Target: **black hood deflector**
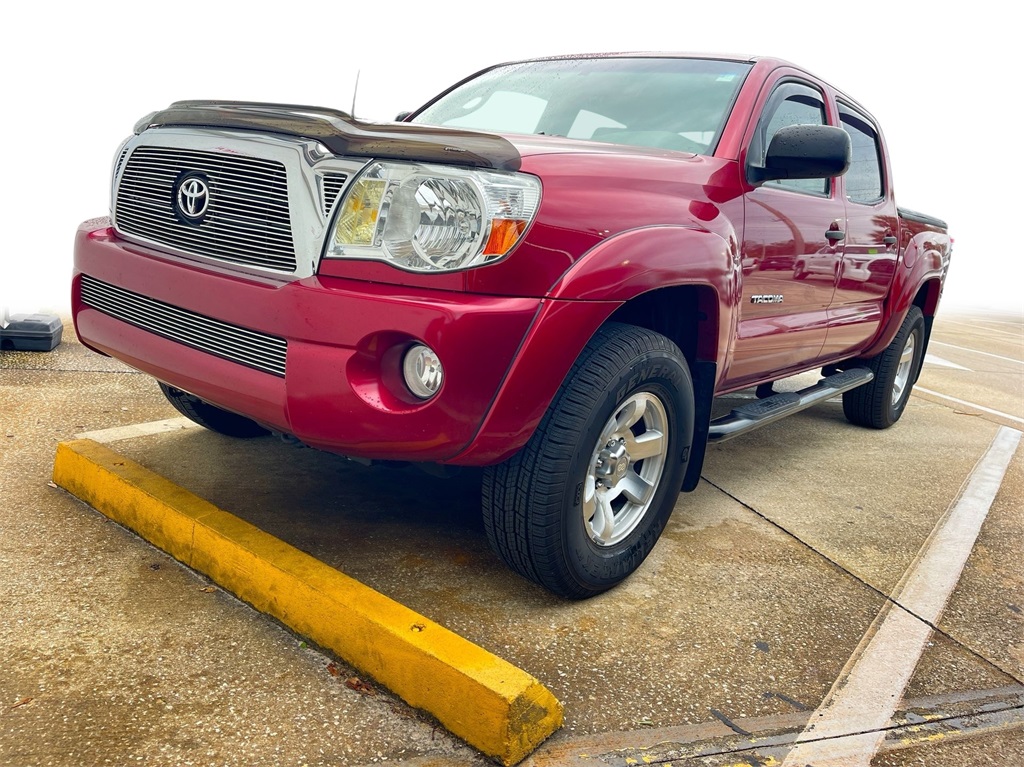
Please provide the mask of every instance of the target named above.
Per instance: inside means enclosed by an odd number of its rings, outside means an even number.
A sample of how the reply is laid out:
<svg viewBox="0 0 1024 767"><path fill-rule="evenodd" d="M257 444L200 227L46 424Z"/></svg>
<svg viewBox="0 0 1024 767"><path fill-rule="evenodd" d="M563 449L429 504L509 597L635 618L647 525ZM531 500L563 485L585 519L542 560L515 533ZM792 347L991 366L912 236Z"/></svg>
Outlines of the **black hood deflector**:
<svg viewBox="0 0 1024 767"><path fill-rule="evenodd" d="M335 155L418 161L515 171L520 168L521 156L510 142L498 135L465 130L406 123L371 123L359 121L342 111L319 107L251 102L205 101L179 101L142 119L135 127L136 135L149 128L179 126L262 131L314 140L322 143Z"/></svg>

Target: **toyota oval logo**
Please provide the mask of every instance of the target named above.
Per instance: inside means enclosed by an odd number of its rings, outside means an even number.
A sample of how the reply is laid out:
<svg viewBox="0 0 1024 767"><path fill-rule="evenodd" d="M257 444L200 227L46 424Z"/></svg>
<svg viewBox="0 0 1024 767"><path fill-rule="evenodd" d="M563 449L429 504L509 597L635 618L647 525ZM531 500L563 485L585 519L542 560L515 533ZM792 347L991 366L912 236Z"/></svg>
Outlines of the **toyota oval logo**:
<svg viewBox="0 0 1024 767"><path fill-rule="evenodd" d="M210 200L209 188L205 180L198 176L188 176L182 180L178 187L176 198L176 207L182 216L194 222L202 218L207 212Z"/></svg>

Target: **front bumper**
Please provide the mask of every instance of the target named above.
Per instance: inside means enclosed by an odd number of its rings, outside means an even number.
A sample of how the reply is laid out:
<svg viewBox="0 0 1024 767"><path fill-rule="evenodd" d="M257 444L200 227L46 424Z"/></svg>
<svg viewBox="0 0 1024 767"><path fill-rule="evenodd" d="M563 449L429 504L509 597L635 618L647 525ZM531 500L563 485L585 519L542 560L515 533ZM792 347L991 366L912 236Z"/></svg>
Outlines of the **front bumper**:
<svg viewBox="0 0 1024 767"><path fill-rule="evenodd" d="M473 443L544 303L542 299L497 297L377 284L316 275L291 282L242 275L173 258L119 238L104 219L83 223L76 236L72 305L76 330L82 342L164 382L321 449L361 458L440 462L455 458ZM240 363L145 329L147 323L121 319L82 300L82 277L123 297L125 290L139 297L144 311L164 305L207 320L287 342L283 376ZM436 350L445 367L445 382L437 396L424 403L404 391L399 368L402 350L418 340ZM520 446L523 437L516 434L515 443L464 462L487 462ZM181 321L173 313L164 324Z"/></svg>

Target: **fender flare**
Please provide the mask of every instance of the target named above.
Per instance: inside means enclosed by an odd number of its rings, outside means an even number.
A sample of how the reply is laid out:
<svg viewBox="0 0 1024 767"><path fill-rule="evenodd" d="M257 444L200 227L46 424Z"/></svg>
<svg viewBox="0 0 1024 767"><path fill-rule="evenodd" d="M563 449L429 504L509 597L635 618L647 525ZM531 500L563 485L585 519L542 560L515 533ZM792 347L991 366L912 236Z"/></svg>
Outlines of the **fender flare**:
<svg viewBox="0 0 1024 767"><path fill-rule="evenodd" d="M929 318L934 315L939 299L945 271L948 266L950 257L948 242L944 248L937 247L928 239L935 233L925 232L914 237L907 245L890 289L887 305L887 320L873 343L861 354L861 358L869 358L878 354L888 346L897 333L907 313L924 286L931 282L936 287L928 293L921 308L926 318L926 325L930 331Z"/></svg>
<svg viewBox="0 0 1024 767"><path fill-rule="evenodd" d="M719 297L718 337L715 341L715 354L722 355L728 348L728 338L733 331L734 309L739 293L738 264L732 243L712 232L691 227L655 226L631 230L601 243L576 262L551 289L524 340L472 442L445 463L483 465L502 462L522 447L531 437L582 350L603 323L626 302L658 288L694 285L713 288Z"/></svg>
<svg viewBox="0 0 1024 767"><path fill-rule="evenodd" d="M736 290L735 261L736 244L713 232L692 226L658 225L629 230L602 242L574 263L550 289L549 296L557 300L616 300L624 302L657 288L690 284L710 285L723 297Z"/></svg>

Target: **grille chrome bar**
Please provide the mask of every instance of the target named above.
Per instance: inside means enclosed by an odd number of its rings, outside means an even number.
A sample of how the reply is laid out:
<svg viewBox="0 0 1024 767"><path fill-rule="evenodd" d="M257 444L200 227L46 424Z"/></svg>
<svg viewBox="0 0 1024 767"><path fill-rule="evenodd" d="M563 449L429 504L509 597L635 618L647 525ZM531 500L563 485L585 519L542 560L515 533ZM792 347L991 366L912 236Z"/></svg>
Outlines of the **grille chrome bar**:
<svg viewBox="0 0 1024 767"><path fill-rule="evenodd" d="M275 376L284 377L287 351L287 340L233 325L156 300L103 282L84 274L81 279L81 298L85 304L119 320L198 350Z"/></svg>
<svg viewBox="0 0 1024 767"><path fill-rule="evenodd" d="M222 254L220 259L227 260L224 255L239 254L247 254L248 258L247 262L253 265L267 266L271 268L285 269L287 262L282 259L261 258L257 259L251 253L244 245L229 239L226 234L217 239L218 252ZM167 227L153 227L156 233L167 231ZM134 217L123 217L121 221L137 221Z"/></svg>
<svg viewBox="0 0 1024 767"><path fill-rule="evenodd" d="M233 233L240 244L250 243L252 239L244 227L244 218L239 222L239 216L233 216L229 213L210 213L207 218L220 222L223 229L228 230L221 235L229 238ZM287 238L272 233L262 236L265 241L285 242ZM202 239L214 241L214 237L201 229L196 235L197 239ZM136 214L127 214L124 218L136 218ZM141 205L140 208L149 209L150 205ZM155 225L159 228L167 229L166 225Z"/></svg>
<svg viewBox="0 0 1024 767"><path fill-rule="evenodd" d="M322 194L322 211L325 217L329 217L332 211L334 204L337 200L347 180L348 176L344 174L328 173L321 176Z"/></svg>
<svg viewBox="0 0 1024 767"><path fill-rule="evenodd" d="M194 149L141 145L134 148L124 164L114 206L114 223L122 232L189 253L232 263L267 268L282 272L293 272L296 268L296 258L288 196L287 173L281 162L244 155ZM209 209L201 224L183 222L175 213L174 186L185 172L201 172L209 181Z"/></svg>

